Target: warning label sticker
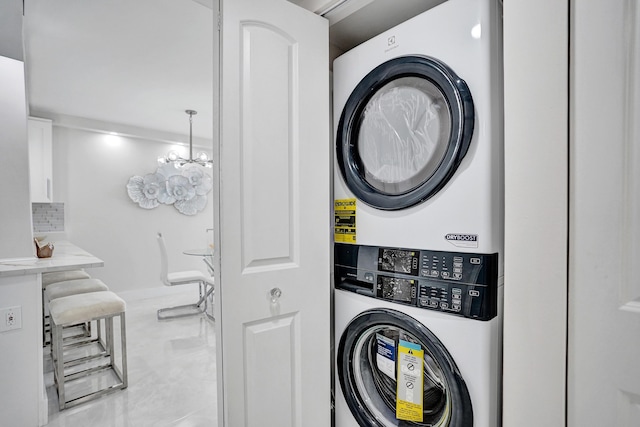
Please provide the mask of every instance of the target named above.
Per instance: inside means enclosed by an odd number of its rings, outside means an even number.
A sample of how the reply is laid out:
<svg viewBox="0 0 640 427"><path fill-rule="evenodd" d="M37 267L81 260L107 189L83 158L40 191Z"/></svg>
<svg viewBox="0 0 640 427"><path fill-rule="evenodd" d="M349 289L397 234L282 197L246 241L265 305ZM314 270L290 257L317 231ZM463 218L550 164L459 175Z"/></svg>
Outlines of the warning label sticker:
<svg viewBox="0 0 640 427"><path fill-rule="evenodd" d="M402 420L419 422L423 422L423 368L424 352L419 345L401 340L398 347L398 373L397 386L396 409L396 418Z"/></svg>
<svg viewBox="0 0 640 427"><path fill-rule="evenodd" d="M351 243L356 243L356 198L351 199L344 199L334 200L334 242Z"/></svg>
<svg viewBox="0 0 640 427"><path fill-rule="evenodd" d="M395 367L396 352L394 340L380 334L376 334L377 346L376 363L379 370L390 378L394 380L396 379L395 371L396 365Z"/></svg>

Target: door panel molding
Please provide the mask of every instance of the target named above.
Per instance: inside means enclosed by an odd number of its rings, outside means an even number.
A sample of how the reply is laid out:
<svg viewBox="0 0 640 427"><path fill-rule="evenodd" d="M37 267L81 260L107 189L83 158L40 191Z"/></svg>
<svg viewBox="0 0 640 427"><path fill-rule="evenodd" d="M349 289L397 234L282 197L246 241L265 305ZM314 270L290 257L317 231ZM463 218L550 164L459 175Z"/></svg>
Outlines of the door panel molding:
<svg viewBox="0 0 640 427"><path fill-rule="evenodd" d="M623 159L623 180L624 184L623 209L623 217L621 235L623 242L623 263L622 267L623 275L620 287L620 302L623 309L640 313L640 283L637 279L640 274L640 243L635 236L640 236L640 150L638 146L640 135L640 121L637 116L640 112L640 89L637 75L640 71L640 8L637 0L626 0L624 8L624 23L623 30L625 37L623 47L623 53L624 87L628 89L623 92L623 147L622 151Z"/></svg>
<svg viewBox="0 0 640 427"><path fill-rule="evenodd" d="M299 243L298 226L295 220L299 211L298 179L298 152L299 136L296 128L298 107L298 44L292 36L268 23L253 21L240 22L241 70L240 92L241 96L241 145L241 167L243 264L247 273L278 267L289 268L297 264Z"/></svg>
<svg viewBox="0 0 640 427"><path fill-rule="evenodd" d="M297 425L296 420L295 408L300 406L298 390L302 389L299 383L300 352L295 350L300 345L299 332L300 328L298 312L276 318L267 318L245 325L244 336L246 375L244 387L247 400L245 418L247 426L278 426L287 427ZM278 406L270 405L261 391L268 388L279 399ZM280 348L291 348L291 352L281 352Z"/></svg>

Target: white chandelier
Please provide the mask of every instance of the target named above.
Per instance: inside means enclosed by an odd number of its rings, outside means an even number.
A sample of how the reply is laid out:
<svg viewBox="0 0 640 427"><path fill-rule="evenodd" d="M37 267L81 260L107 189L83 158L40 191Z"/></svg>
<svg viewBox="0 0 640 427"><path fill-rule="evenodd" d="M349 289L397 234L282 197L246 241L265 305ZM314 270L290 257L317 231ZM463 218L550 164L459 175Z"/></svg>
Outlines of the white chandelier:
<svg viewBox="0 0 640 427"><path fill-rule="evenodd" d="M187 164L198 164L210 168L212 167L213 161L209 159L207 154L204 152L198 152L194 159L193 152L192 129L192 117L198 113L194 110L184 110L189 116L189 158L183 158L175 151L168 152L166 156L158 158L158 163L163 164L173 164L177 167L181 167Z"/></svg>

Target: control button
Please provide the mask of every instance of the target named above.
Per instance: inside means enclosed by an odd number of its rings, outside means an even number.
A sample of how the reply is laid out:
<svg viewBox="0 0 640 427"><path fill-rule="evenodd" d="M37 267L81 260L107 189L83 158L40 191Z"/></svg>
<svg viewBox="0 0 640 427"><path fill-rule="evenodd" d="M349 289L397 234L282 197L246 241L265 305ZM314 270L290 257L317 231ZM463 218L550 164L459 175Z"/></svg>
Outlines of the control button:
<svg viewBox="0 0 640 427"><path fill-rule="evenodd" d="M454 256L453 261L454 259L454 263L461 263L463 262L463 258L462 257Z"/></svg>
<svg viewBox="0 0 640 427"><path fill-rule="evenodd" d="M427 298L420 298L418 302L420 306L427 306L429 301L428 300Z"/></svg>
<svg viewBox="0 0 640 427"><path fill-rule="evenodd" d="M461 299L461 295L459 294L453 294L452 297L454 300L459 300Z"/></svg>
<svg viewBox="0 0 640 427"><path fill-rule="evenodd" d="M461 308L460 304L455 304L455 302L452 306L452 309L455 311L460 311L461 309Z"/></svg>
<svg viewBox="0 0 640 427"><path fill-rule="evenodd" d="M461 280L462 278L462 274L460 273L453 273L453 279L456 280Z"/></svg>
<svg viewBox="0 0 640 427"><path fill-rule="evenodd" d="M428 305L430 306L428 307L434 307L434 308L438 306L438 301L432 300L430 300Z"/></svg>
<svg viewBox="0 0 640 427"><path fill-rule="evenodd" d="M454 267L453 270L454 273L462 273L462 268L456 267Z"/></svg>
<svg viewBox="0 0 640 427"><path fill-rule="evenodd" d="M428 269L424 269L421 271L421 275L424 276L428 276L430 275L430 271Z"/></svg>
<svg viewBox="0 0 640 427"><path fill-rule="evenodd" d="M438 277L439 275L439 271L435 270L432 270L431 273L431 277Z"/></svg>
<svg viewBox="0 0 640 427"><path fill-rule="evenodd" d="M452 288L452 293L455 294L461 294L462 292L463 291L459 288Z"/></svg>
<svg viewBox="0 0 640 427"><path fill-rule="evenodd" d="M444 302L440 303L440 308L444 309L448 309L449 307L448 303Z"/></svg>
<svg viewBox="0 0 640 427"><path fill-rule="evenodd" d="M471 257L470 260L471 264L473 264L477 265L481 264L481 258L475 257Z"/></svg>
<svg viewBox="0 0 640 427"><path fill-rule="evenodd" d="M450 277L450 273L445 271L446 272L442 272L441 274L442 278L446 278L445 279Z"/></svg>
<svg viewBox="0 0 640 427"><path fill-rule="evenodd" d="M367 281L373 282L374 281L374 277L373 273L365 273L364 278Z"/></svg>
<svg viewBox="0 0 640 427"><path fill-rule="evenodd" d="M478 297L480 294L480 292L476 290L469 290L469 295L473 297Z"/></svg>
<svg viewBox="0 0 640 427"><path fill-rule="evenodd" d="M453 265L454 268L462 268L463 266L462 262L454 262Z"/></svg>

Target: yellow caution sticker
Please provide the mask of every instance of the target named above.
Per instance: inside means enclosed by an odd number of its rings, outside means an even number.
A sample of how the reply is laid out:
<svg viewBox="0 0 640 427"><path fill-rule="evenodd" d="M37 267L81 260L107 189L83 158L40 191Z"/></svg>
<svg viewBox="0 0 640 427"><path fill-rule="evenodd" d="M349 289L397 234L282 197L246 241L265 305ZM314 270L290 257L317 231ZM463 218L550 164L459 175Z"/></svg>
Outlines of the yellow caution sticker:
<svg viewBox="0 0 640 427"><path fill-rule="evenodd" d="M350 199L342 199L334 200L334 242L351 243L356 243L356 198Z"/></svg>
<svg viewBox="0 0 640 427"><path fill-rule="evenodd" d="M398 369L396 405L396 418L400 420L419 422L423 422L423 368L424 352L419 345L401 340L398 347Z"/></svg>

